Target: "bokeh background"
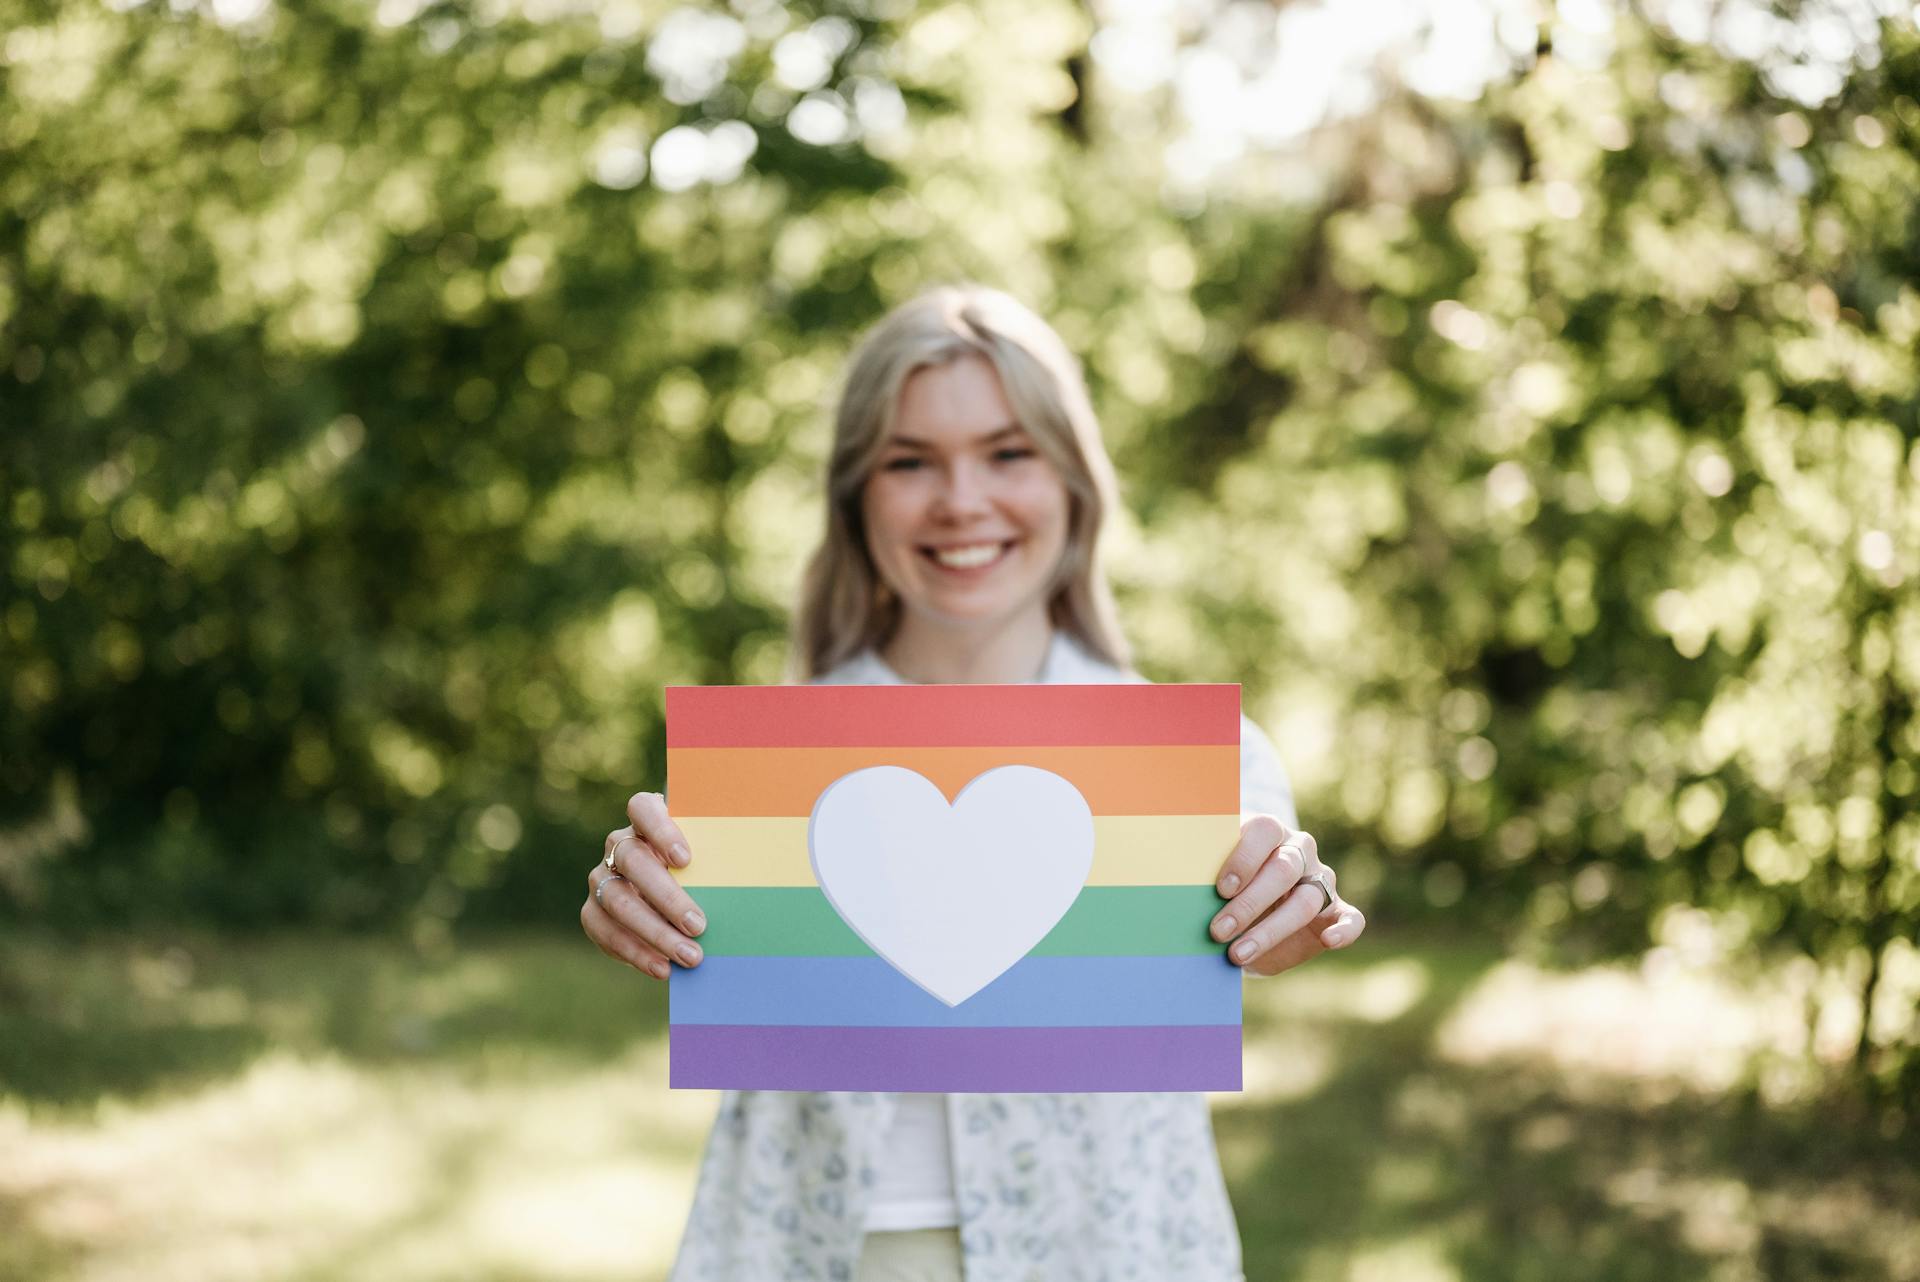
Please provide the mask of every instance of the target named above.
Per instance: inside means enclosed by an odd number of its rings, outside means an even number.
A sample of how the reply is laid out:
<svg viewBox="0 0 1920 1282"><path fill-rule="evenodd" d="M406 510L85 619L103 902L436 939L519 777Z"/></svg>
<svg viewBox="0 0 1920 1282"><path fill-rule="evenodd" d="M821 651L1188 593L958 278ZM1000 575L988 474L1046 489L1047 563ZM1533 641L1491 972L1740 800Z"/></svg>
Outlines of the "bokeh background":
<svg viewBox="0 0 1920 1282"><path fill-rule="evenodd" d="M929 283L980 278L1026 298L1082 353L1127 494L1108 552L1141 667L1154 678L1240 681L1299 784L1304 818L1376 924L1359 949L1248 990L1248 1091L1216 1100L1216 1123L1254 1280L1920 1279L1920 727L1920 42L1907 4L1736 0L1013 0L675 5L663 0L0 0L0 1277L19 1279L661 1278L671 1256L713 1096L664 1090L663 992L600 958L577 933L584 874L631 792L663 781L662 684L779 680L788 603L820 522L819 479L836 373L862 326Z"/></svg>

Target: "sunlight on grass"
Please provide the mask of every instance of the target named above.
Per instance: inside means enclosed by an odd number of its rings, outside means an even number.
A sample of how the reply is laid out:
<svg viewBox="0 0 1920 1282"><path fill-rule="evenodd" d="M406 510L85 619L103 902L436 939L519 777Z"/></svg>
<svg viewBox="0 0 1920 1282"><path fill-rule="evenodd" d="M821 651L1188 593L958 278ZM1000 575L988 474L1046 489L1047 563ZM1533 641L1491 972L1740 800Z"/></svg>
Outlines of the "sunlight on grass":
<svg viewBox="0 0 1920 1282"><path fill-rule="evenodd" d="M1410 1239L1363 1250L1356 1256L1346 1275L1350 1282L1461 1282L1461 1274L1448 1260L1442 1244L1432 1240Z"/></svg>
<svg viewBox="0 0 1920 1282"><path fill-rule="evenodd" d="M1920 1277L1920 1231L1915 1225L1913 1208L1895 1205L1858 1179L1795 1179L1773 1189L1756 1190L1743 1180L1728 1176L1703 1176L1647 1164L1622 1171L1605 1184L1609 1204L1650 1224L1671 1225L1681 1241L1696 1252L1726 1262L1719 1276L1766 1278L1761 1255L1768 1238L1786 1225L1835 1257L1864 1256L1874 1262L1874 1277L1903 1282Z"/></svg>
<svg viewBox="0 0 1920 1282"><path fill-rule="evenodd" d="M1387 1023L1402 1017L1428 994L1433 978L1425 961L1404 955L1357 966L1343 966L1331 961L1271 979L1248 980L1243 992L1248 1021L1264 1017L1279 1021L1319 1021Z"/></svg>
<svg viewBox="0 0 1920 1282"><path fill-rule="evenodd" d="M273 1277L419 1279L494 1275L527 1279L660 1278L669 1266L692 1193L692 1174L718 1096L667 1090L662 994L573 941L497 941L432 960L388 942L293 939L275 942L97 946L63 953L46 943L13 943L2 960L24 983L24 1002L0 1010L0 1034L16 1047L0 1059L0 1278L205 1282Z"/></svg>
<svg viewBox="0 0 1920 1282"><path fill-rule="evenodd" d="M1391 1153L1383 1156L1375 1165L1368 1183L1368 1196L1385 1204L1419 1203L1433 1198L1445 1187L1446 1178L1439 1161L1428 1155Z"/></svg>
<svg viewBox="0 0 1920 1282"><path fill-rule="evenodd" d="M666 1090L665 994L570 939L495 938L427 958L394 941L290 938L0 946L0 1281L179 1282L661 1279L671 1263L717 1096ZM1731 1092L1747 1056L1787 1043L1775 989L1658 968L1604 967L1562 974L1504 960L1476 940L1394 938L1382 930L1361 950L1245 986L1245 1091L1211 1097L1222 1163L1242 1229L1249 1277L1311 1282L1445 1282L1554 1277L1565 1282L1657 1282L1798 1277L1920 1282L1920 1176L1871 1138L1828 1125L1822 1112L1744 1112Z"/></svg>
<svg viewBox="0 0 1920 1282"><path fill-rule="evenodd" d="M1418 958L1396 957L1361 965L1342 957L1273 978L1248 980L1244 986L1243 1089L1209 1096L1217 1118L1216 1133L1222 1164L1230 1183L1246 1181L1272 1156L1272 1137L1244 1117L1259 1110L1307 1100L1325 1091L1340 1064L1340 1032L1356 1025L1386 1024L1403 1016L1423 999L1433 983L1429 967Z"/></svg>
<svg viewBox="0 0 1920 1282"><path fill-rule="evenodd" d="M665 1076L664 1047L656 1045L599 1069L554 1073L533 1085L443 1068L373 1068L269 1054L233 1079L163 1103L104 1105L93 1119L33 1122L17 1104L0 1113L0 1199L25 1205L27 1232L84 1251L87 1279L248 1279L303 1271L317 1277L454 1277L479 1260L517 1276L560 1279L663 1274L692 1194L689 1176L717 1097L656 1089Z"/></svg>
<svg viewBox="0 0 1920 1282"><path fill-rule="evenodd" d="M1216 1107L1236 1107L1305 1098L1322 1089L1338 1060L1330 1027L1353 1022L1387 1023L1405 1014L1425 996L1431 981L1427 966L1413 958L1396 958L1357 968L1326 967L1299 971L1279 979L1249 979L1244 988L1244 1016L1247 1026L1243 1052L1243 1091L1218 1094L1211 1097Z"/></svg>
<svg viewBox="0 0 1920 1282"><path fill-rule="evenodd" d="M1573 1084L1637 1082L1655 1091L1683 1087L1705 1092L1725 1091L1739 1081L1757 1055L1766 1050L1793 1051L1804 1038L1802 1007L1787 990L1745 987L1711 973L1676 971L1656 975L1628 966L1597 967L1571 973L1553 973L1516 960L1496 966L1466 997L1439 1029L1435 1045L1442 1059L1464 1066L1523 1061L1550 1066Z"/></svg>
<svg viewBox="0 0 1920 1282"><path fill-rule="evenodd" d="M1843 1174L1851 1150L1871 1151L1872 1137L1849 1132L1859 1120L1840 1115L1806 1133L1720 1104L1751 1084L1761 1105L1787 1109L1811 1097L1821 1081L1817 1056L1828 1035L1806 1013L1829 980L1799 966L1739 977L1711 967L1688 968L1656 955L1638 966L1614 965L1556 974L1519 961L1501 962L1470 989L1439 1026L1433 1042L1439 1063L1507 1076L1520 1110L1504 1139L1512 1156L1548 1168L1585 1166L1618 1238L1670 1245L1702 1262L1697 1276L1728 1282L1807 1276L1805 1265L1817 1262L1820 1277L1916 1282L1920 1277L1920 1167L1910 1161ZM1417 1075L1400 1087L1392 1116L1460 1145L1482 1142L1489 1109L1430 1077ZM1670 1109L1701 1118L1692 1128L1661 1121ZM1782 1257L1806 1262L1800 1270L1779 1265Z"/></svg>
<svg viewBox="0 0 1920 1282"><path fill-rule="evenodd" d="M1322 1089L1338 1064L1332 1037L1309 1030L1295 1030L1282 1042L1277 1039L1246 1042L1243 1048L1243 1090L1236 1094L1216 1094L1216 1106L1232 1107L1237 1103L1248 1104L1298 1100L1309 1097Z"/></svg>

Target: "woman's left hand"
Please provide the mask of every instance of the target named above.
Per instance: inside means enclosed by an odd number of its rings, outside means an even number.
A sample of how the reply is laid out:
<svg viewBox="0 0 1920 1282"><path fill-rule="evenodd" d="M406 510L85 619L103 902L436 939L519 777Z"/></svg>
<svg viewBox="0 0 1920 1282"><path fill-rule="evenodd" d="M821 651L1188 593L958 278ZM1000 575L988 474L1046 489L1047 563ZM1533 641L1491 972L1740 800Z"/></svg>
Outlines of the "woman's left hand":
<svg viewBox="0 0 1920 1282"><path fill-rule="evenodd" d="M1334 871L1321 864L1312 834L1290 830L1270 815L1254 815L1244 821L1238 843L1221 868L1215 887L1227 903L1214 917L1210 933L1221 943L1232 942L1227 954L1232 962L1257 975L1273 975L1291 968L1324 951L1350 945L1365 930L1365 916L1338 896ZM1313 878L1325 882L1325 897Z"/></svg>

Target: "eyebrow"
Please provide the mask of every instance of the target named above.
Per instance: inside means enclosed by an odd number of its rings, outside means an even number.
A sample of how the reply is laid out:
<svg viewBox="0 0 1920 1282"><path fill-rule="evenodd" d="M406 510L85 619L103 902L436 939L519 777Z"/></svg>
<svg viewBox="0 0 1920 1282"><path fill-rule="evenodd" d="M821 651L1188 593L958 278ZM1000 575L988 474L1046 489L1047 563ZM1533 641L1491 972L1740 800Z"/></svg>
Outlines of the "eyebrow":
<svg viewBox="0 0 1920 1282"><path fill-rule="evenodd" d="M978 442L990 444L1011 435L1025 435L1027 430L1021 425L1016 423L1009 423L977 438ZM887 440L886 445L922 449L929 449L933 447L930 442L909 436L895 435Z"/></svg>

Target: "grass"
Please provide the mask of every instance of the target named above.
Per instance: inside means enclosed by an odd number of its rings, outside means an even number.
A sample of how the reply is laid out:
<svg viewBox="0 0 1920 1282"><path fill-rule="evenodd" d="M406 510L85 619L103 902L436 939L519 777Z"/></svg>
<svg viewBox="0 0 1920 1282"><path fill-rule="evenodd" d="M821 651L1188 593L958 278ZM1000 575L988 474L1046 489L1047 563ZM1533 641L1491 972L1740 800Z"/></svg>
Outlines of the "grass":
<svg viewBox="0 0 1920 1282"><path fill-rule="evenodd" d="M393 942L312 938L0 942L0 1279L174 1281L661 1278L669 1264L715 1097L665 1090L664 994L573 939L493 935L432 958ZM1360 951L1248 986L1247 1091L1215 1099L1216 1129L1255 1282L1635 1282L1851 1279L1920 1282L1920 1160L1815 1095L1763 1105L1744 1068L1767 1044L1773 1011L1727 983L1617 969L1551 975L1456 938L1375 933Z"/></svg>

